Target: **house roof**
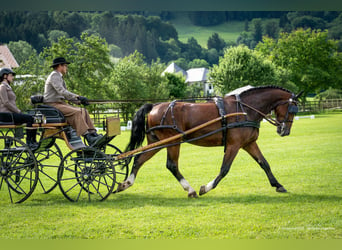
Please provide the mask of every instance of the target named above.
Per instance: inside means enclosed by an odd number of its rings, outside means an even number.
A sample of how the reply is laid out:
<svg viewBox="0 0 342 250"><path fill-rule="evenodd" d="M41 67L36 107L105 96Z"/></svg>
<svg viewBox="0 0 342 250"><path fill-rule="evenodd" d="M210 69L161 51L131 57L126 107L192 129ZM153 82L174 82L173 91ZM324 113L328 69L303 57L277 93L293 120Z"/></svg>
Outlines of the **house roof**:
<svg viewBox="0 0 342 250"><path fill-rule="evenodd" d="M162 75L166 74L165 73L165 72L172 73L177 73L181 72L186 78L185 82L187 83L202 82L207 82L209 70L208 69L203 67L201 68L193 68L186 71L185 71L176 64L173 62L163 71Z"/></svg>
<svg viewBox="0 0 342 250"><path fill-rule="evenodd" d="M0 45L0 68L5 67L11 68L15 68L19 67L19 65L15 59L11 52L7 46L8 45Z"/></svg>
<svg viewBox="0 0 342 250"><path fill-rule="evenodd" d="M187 70L187 77L186 82L204 82L208 80L208 76L209 70L208 69L203 67L204 68L195 68Z"/></svg>
<svg viewBox="0 0 342 250"><path fill-rule="evenodd" d="M164 75L166 73L179 73L179 72L183 74L185 77L187 73L175 63L173 62L163 71L162 75Z"/></svg>

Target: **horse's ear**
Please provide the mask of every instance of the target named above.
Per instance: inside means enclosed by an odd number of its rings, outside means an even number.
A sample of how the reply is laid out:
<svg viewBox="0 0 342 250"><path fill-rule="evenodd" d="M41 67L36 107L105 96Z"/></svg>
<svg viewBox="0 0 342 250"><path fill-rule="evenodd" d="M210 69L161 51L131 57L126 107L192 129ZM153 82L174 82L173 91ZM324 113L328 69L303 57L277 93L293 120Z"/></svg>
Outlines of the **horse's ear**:
<svg viewBox="0 0 342 250"><path fill-rule="evenodd" d="M305 91L300 91L294 98L294 100L298 100L298 99L304 92Z"/></svg>

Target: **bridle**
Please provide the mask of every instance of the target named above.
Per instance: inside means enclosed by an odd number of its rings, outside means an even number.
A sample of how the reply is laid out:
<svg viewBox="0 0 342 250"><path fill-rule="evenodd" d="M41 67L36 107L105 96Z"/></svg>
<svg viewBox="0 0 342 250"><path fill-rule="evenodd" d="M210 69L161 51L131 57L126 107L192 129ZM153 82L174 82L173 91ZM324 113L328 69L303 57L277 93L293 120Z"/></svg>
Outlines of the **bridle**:
<svg viewBox="0 0 342 250"><path fill-rule="evenodd" d="M258 113L259 114L266 120L271 124L275 126L284 126L285 123L293 123L293 120L289 120L288 118L289 114L294 114L298 113L298 101L296 101L293 94L292 93L292 97L285 101L277 104L276 106L272 108L272 110L276 109L278 106L288 104L287 112L283 121L277 121L279 120L273 118L269 115L268 115L253 107L241 101L240 97L237 94L236 97L236 102L241 105L242 110L244 113L242 106L244 106Z"/></svg>
<svg viewBox="0 0 342 250"><path fill-rule="evenodd" d="M288 104L288 106L286 114L284 120L281 122L279 123L283 124L289 122L289 123L293 123L293 120L289 120L288 118L289 114L294 114L298 113L298 101L294 100L293 97L288 100L282 103L278 104L275 108L280 105Z"/></svg>

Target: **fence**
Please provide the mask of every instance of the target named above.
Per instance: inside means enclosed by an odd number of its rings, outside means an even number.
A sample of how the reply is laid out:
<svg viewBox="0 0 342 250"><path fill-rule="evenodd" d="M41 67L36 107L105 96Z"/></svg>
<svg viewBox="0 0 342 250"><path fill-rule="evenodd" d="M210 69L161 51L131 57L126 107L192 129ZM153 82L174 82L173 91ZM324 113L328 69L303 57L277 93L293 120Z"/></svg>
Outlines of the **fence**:
<svg viewBox="0 0 342 250"><path fill-rule="evenodd" d="M300 112L311 113L316 113L323 112L329 110L338 110L342 109L342 99L326 99L328 100L313 101L309 101L305 103L300 104L299 109Z"/></svg>
<svg viewBox="0 0 342 250"><path fill-rule="evenodd" d="M168 100L128 100L124 101L116 100L104 100L102 101L91 101L92 104L89 109L94 122L97 126L101 126L106 116L110 116L121 117L122 112L121 108L123 103L128 104L137 104L141 105L148 102L151 103L156 103L162 101L170 101ZM318 113L330 110L342 110L342 99L328 99L330 100L312 101L307 101L309 102L299 104L299 112L306 114ZM196 101L204 101L209 100L206 98L200 98L196 99L186 100L187 101L195 102ZM123 122L123 119L120 120Z"/></svg>

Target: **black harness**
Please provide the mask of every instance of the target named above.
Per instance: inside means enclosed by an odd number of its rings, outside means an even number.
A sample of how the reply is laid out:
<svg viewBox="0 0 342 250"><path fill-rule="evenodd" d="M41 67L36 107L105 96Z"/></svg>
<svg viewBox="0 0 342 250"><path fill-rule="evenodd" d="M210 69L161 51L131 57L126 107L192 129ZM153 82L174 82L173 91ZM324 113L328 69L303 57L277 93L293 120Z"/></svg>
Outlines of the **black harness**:
<svg viewBox="0 0 342 250"><path fill-rule="evenodd" d="M224 146L224 153L226 149L227 130L232 128L249 127L260 128L260 122L248 121L246 117L246 121L238 121L238 116L236 122L230 123L228 125L227 118L223 118L227 114L224 107L224 102L222 97L214 97L213 100L218 110L219 116L222 116L221 123L221 128L210 133L210 135L218 132L222 130L222 146ZM176 122L174 115L174 107L177 101L176 99L170 103L168 107L164 113L161 120L160 125L150 128L145 132L148 133L155 131L153 130L164 129L172 129L178 132L178 133L185 134L182 130L177 127ZM165 125L165 119L169 111L171 113L172 125ZM241 109L244 113L243 105L239 102L237 102L237 112ZM237 98L240 98L237 94Z"/></svg>

